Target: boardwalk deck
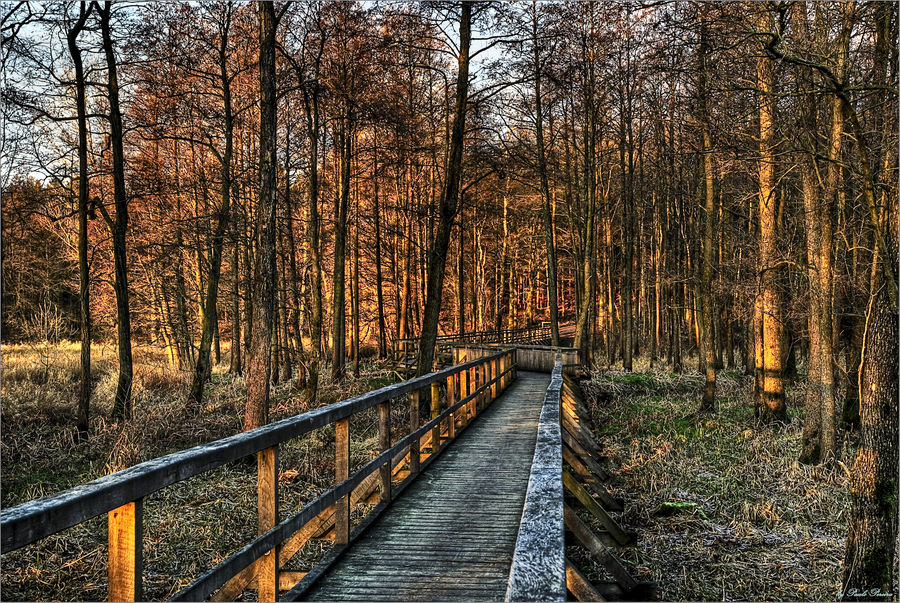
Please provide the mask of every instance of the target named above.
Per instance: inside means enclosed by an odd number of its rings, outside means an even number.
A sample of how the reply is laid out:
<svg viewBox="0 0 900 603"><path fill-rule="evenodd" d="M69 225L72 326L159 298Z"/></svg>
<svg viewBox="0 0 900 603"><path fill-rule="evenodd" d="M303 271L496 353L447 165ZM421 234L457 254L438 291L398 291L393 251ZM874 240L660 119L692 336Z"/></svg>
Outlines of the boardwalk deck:
<svg viewBox="0 0 900 603"><path fill-rule="evenodd" d="M486 601L504 599L534 453L538 422L550 375L519 371L517 381L445 451L331 568L306 593L286 593L287 601L295 594L306 600L373 600Z"/></svg>

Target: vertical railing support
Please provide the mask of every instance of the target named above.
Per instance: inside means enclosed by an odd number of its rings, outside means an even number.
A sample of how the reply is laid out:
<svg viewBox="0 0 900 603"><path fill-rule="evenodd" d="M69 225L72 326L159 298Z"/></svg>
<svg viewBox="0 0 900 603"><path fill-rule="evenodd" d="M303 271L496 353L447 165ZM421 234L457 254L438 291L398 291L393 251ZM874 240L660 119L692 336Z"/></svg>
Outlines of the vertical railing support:
<svg viewBox="0 0 900 603"><path fill-rule="evenodd" d="M431 412L431 418L433 419L440 415L440 390L438 382L436 381L431 384L430 390ZM441 445L441 427L440 422L432 428L432 445L431 450L432 454L436 454L440 451Z"/></svg>
<svg viewBox="0 0 900 603"><path fill-rule="evenodd" d="M388 450L391 446L390 400L378 404L378 431L379 447L381 452ZM388 459L379 469L380 475L380 495L382 503L391 501L391 487L392 459Z"/></svg>
<svg viewBox="0 0 900 603"><path fill-rule="evenodd" d="M260 535L274 528L278 521L278 446L273 446L257 453L258 476L257 477L258 534ZM278 552L277 547L268 551L258 562L259 571L257 575L258 591L258 601L277 601L278 567Z"/></svg>
<svg viewBox="0 0 900 603"><path fill-rule="evenodd" d="M349 459L350 448L349 443L349 417L335 421L335 442L336 446L335 461L335 482L338 484L348 479L350 474ZM348 493L336 501L335 516L335 544L349 544L350 522L350 494Z"/></svg>
<svg viewBox="0 0 900 603"><path fill-rule="evenodd" d="M108 601L142 601L142 500L138 499L108 512Z"/></svg>
<svg viewBox="0 0 900 603"><path fill-rule="evenodd" d="M453 406L459 398L456 397L458 372L449 376L446 381L447 402L448 408ZM448 437L452 440L455 436L455 427L457 411L452 411L449 416L448 429Z"/></svg>
<svg viewBox="0 0 900 603"><path fill-rule="evenodd" d="M417 390L410 393L410 433L415 432L419 428L420 408L420 392ZM410 445L410 474L415 474L419 472L420 468L420 438L416 437L412 441Z"/></svg>
<svg viewBox="0 0 900 603"><path fill-rule="evenodd" d="M492 386L493 398L496 399L500 394L500 379L498 378L501 373L500 372L499 359L495 359L491 361L491 367L492 371L491 378L496 380Z"/></svg>

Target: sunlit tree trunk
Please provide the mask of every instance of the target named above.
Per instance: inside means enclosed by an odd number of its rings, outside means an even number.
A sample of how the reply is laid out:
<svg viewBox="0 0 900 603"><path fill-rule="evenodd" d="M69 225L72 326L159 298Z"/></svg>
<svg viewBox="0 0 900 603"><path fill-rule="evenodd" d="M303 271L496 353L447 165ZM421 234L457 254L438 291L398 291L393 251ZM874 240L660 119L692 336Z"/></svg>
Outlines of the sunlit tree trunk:
<svg viewBox="0 0 900 603"><path fill-rule="evenodd" d="M261 1L258 3L259 31L260 128L259 133L259 176L260 186L256 222L256 250L253 274L253 293L251 343L247 361L248 367L247 390L245 402L244 429L248 430L264 425L268 422L272 335L275 297L275 281L276 263L275 248L276 232L275 223L277 106L275 72L275 55L277 22L273 3Z"/></svg>
<svg viewBox="0 0 900 603"><path fill-rule="evenodd" d="M340 189L335 209L334 251L332 329L332 358L331 375L333 380L339 381L344 378L346 358L346 317L345 302L346 274L346 245L347 217L349 205L352 149L354 126L354 120L351 106L344 107L339 140L341 154L340 159Z"/></svg>
<svg viewBox="0 0 900 603"><path fill-rule="evenodd" d="M385 358L387 354L387 343L385 310L384 305L382 253L381 210L379 195L378 139L378 128L374 126L373 131L373 215L375 242L376 295L378 326L378 344L379 358Z"/></svg>
<svg viewBox="0 0 900 603"><path fill-rule="evenodd" d="M779 286L779 277L782 271L777 252L778 231L777 216L777 202L775 182L775 86L774 61L767 56L760 56L757 61L757 82L759 101L759 164L758 172L759 194L759 315L761 340L757 347L757 363L761 361L762 379L762 390L761 405L757 407L757 413L762 422L786 421L787 417L784 395L784 329ZM762 31L772 30L772 15L767 6L762 8Z"/></svg>

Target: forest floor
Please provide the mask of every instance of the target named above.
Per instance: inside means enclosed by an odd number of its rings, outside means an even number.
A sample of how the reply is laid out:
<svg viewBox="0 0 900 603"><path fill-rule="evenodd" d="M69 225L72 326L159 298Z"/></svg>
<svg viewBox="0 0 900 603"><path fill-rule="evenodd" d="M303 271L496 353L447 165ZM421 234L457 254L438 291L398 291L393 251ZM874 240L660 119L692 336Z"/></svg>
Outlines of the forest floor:
<svg viewBox="0 0 900 603"><path fill-rule="evenodd" d="M639 579L656 581L661 597L668 600L830 600L837 594L849 503L847 475L840 467L809 467L796 462L800 446L802 389L789 389L790 424L781 428L758 427L752 415L751 381L733 372L720 373L718 411L713 415L694 416L703 382L699 374L672 375L644 367L641 373L602 372L582 383L597 431L615 474L615 493L625 499L624 525L639 534L638 546L621 553ZM172 370L158 351L148 348L135 349L135 419L123 427L108 420L116 382L115 348L96 345L92 362L95 376L91 440L78 443L73 435L78 384L78 346L2 346L0 505L7 507L77 485L144 460L230 435L241 429L245 379L228 375L226 365L216 366L202 409L187 405L188 374ZM167 599L196 576L248 542L255 534L255 463L236 462L154 493L144 501L144 598ZM3 600L106 600L105 518L99 517L2 557ZM333 427L316 430L280 448L282 514L292 513L333 483ZM323 374L318 404L326 404L379 387L397 379L385 363L364 363L361 376L336 384ZM351 462L353 471L373 455L378 441L375 412L351 423ZM294 386L283 382L273 390L272 421L309 409L307 402ZM329 540L310 541L287 569L307 568L330 548ZM694 503L667 517L656 513L665 502ZM394 425L408 424L408 405L396 405Z"/></svg>
<svg viewBox="0 0 900 603"><path fill-rule="evenodd" d="M797 462L801 446L803 386L788 387L789 424L781 427L760 426L753 417L752 380L735 371L720 371L716 413L696 415L704 380L699 374L675 375L643 367L644 372L606 371L582 383L597 433L614 474L614 492L625 500L623 524L638 533L638 545L621 553L632 564L638 579L655 581L661 599L678 601L731 600L815 601L836 599L839 590L849 507L849 477L843 466L809 466ZM850 466L853 454L844 446L842 461Z"/></svg>

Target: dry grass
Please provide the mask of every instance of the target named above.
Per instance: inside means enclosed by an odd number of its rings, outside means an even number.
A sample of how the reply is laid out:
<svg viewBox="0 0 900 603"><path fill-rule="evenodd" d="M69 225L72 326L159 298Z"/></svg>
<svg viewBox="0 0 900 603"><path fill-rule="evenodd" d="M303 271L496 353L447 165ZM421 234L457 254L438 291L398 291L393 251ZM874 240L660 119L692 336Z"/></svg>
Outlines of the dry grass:
<svg viewBox="0 0 900 603"><path fill-rule="evenodd" d="M802 423L795 401L803 399L797 391L789 391L790 424L779 429L755 424L750 395L751 382L736 373L720 373L717 413L696 415L703 381L699 375L674 375L662 373L630 374L609 371L583 383L595 425L615 474L616 493L625 499L624 525L640 534L638 546L621 554L632 565L639 579L655 581L664 600L764 600L799 601L834 600L838 591L849 507L848 476L839 468L798 464ZM663 503L694 503L673 514L657 513Z"/></svg>
<svg viewBox="0 0 900 603"><path fill-rule="evenodd" d="M78 345L64 344L39 351L33 346L2 346L2 505L6 507L56 492L149 459L226 436L241 431L245 379L228 375L225 366L215 367L202 410L193 409L186 403L189 375L167 367L164 357L153 349L135 349L134 419L123 426L108 420L116 382L115 349L95 346L92 362L95 380L90 441L76 442L74 424L79 372ZM230 464L154 493L144 502L144 594L148 600L163 600L252 539L256 532L255 488L256 466L252 459ZM0 558L3 600L106 600L106 520L101 516ZM280 446L280 500L283 515L294 512L334 483L334 428L326 426ZM365 363L360 378L334 384L326 374L320 377L319 404L327 404L395 381L391 371L378 363ZM354 470L372 458L378 444L375 411L358 415L351 423L351 463ZM282 383L273 389L272 421L308 410L310 404L292 384ZM311 541L290 564L301 569L310 567L331 547L329 541ZM408 407L396 402L392 409L395 426L408 425Z"/></svg>

